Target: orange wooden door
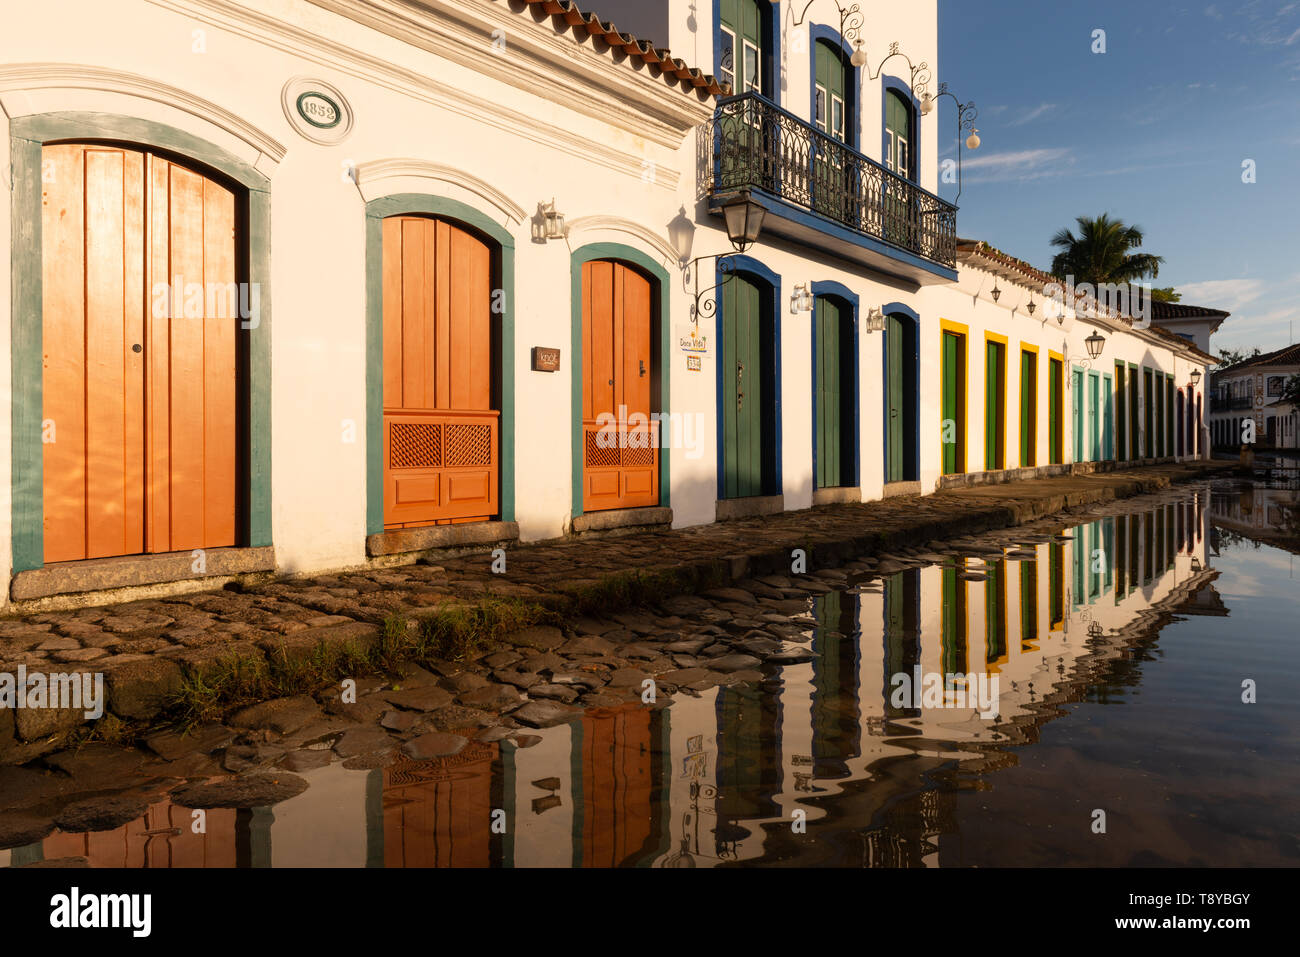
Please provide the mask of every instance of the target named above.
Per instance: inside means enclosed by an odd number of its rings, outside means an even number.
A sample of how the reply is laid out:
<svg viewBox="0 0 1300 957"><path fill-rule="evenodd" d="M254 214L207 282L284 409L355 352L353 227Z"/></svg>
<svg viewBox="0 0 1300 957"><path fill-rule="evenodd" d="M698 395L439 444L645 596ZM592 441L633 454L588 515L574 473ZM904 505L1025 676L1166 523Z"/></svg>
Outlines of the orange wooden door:
<svg viewBox="0 0 1300 957"><path fill-rule="evenodd" d="M198 173L148 153L109 145L60 144L43 148L43 285L44 551L47 562L235 544L236 392L235 323L239 321L236 276L234 194Z"/></svg>
<svg viewBox="0 0 1300 957"><path fill-rule="evenodd" d="M397 216L383 220L383 250L385 526L389 528L485 520L498 513L499 412L492 409L491 262L490 247L470 233L439 219Z"/></svg>
<svg viewBox="0 0 1300 957"><path fill-rule="evenodd" d="M583 264L583 431L584 444L583 511L658 505L658 431L650 420L652 375L651 336L651 285L646 278L619 262L594 261Z"/></svg>

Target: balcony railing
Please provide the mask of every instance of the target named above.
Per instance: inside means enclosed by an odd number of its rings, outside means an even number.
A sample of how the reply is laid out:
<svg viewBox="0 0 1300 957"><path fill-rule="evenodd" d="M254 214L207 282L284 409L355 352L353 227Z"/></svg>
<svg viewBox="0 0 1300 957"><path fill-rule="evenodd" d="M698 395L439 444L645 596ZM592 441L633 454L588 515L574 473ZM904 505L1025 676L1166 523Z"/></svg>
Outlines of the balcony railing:
<svg viewBox="0 0 1300 957"><path fill-rule="evenodd" d="M711 135L700 140L712 148L702 180L712 182L716 194L744 188L762 191L855 231L950 269L956 269L956 208L753 92L722 99L709 124Z"/></svg>

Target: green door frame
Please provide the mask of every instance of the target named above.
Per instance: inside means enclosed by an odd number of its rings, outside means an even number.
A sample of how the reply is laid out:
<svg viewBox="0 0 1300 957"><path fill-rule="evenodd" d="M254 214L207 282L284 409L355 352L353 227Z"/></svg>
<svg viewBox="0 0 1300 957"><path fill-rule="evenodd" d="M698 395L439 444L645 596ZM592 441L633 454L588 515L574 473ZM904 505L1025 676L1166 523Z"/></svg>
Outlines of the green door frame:
<svg viewBox="0 0 1300 957"><path fill-rule="evenodd" d="M571 387L571 507L573 518L583 515L583 464L584 450L582 428L584 354L583 349L582 282L583 264L598 260L617 260L634 267L650 276L652 288L652 319L658 326L657 388L652 384L652 409L668 416L670 411L671 337L669 294L671 287L669 275L663 266L639 250L620 243L601 242L584 245L573 251L570 258L571 280L571 356L570 365ZM659 507L671 507L670 447L664 443L664 423L661 419L659 457Z"/></svg>
<svg viewBox="0 0 1300 957"><path fill-rule="evenodd" d="M241 279L259 288L259 311L256 325L239 330L248 335L246 474L237 477L246 500L239 544L248 547L268 546L272 543L270 182L269 177L208 140L158 122L116 114L67 111L17 117L10 121L11 183L11 346L12 428L11 520L13 573L43 567L43 315L42 148L46 143L104 141L168 152L217 173L237 187L237 214L246 234L239 255L247 258Z"/></svg>
<svg viewBox="0 0 1300 957"><path fill-rule="evenodd" d="M374 199L365 205L366 267L366 356L367 438L366 466L367 482L366 523L368 536L384 532L383 401L383 219L401 215L427 215L448 219L483 234L494 247L493 310L500 290L502 302L499 354L500 456L500 520L514 521L515 494L514 267L514 238L505 228L480 211L459 201L423 193L400 193Z"/></svg>
<svg viewBox="0 0 1300 957"><path fill-rule="evenodd" d="M1102 373L1102 406L1101 410L1102 458L1107 461L1113 461L1115 457L1113 424L1114 408L1114 383L1113 376L1108 373Z"/></svg>
<svg viewBox="0 0 1300 957"><path fill-rule="evenodd" d="M1076 366L1071 371L1071 390L1073 402L1072 412L1073 436L1073 462L1078 463L1085 461L1084 425L1085 421L1084 410L1084 370Z"/></svg>

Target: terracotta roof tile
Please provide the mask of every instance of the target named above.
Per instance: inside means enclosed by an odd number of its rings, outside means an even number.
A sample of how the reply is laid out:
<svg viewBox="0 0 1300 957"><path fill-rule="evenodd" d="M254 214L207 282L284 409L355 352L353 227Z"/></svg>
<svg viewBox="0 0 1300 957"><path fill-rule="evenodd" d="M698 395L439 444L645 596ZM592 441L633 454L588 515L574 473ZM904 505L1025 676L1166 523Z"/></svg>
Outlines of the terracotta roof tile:
<svg viewBox="0 0 1300 957"><path fill-rule="evenodd" d="M688 65L684 60L672 57L668 49L654 47L651 42L640 40L633 35L619 31L613 23L600 20L595 14L583 13L572 0L522 0L526 5L539 8L545 13L555 17L571 28L576 36L581 37L580 30L588 36L600 38L611 47L654 67L675 78L685 87L714 96L731 95L731 85Z"/></svg>

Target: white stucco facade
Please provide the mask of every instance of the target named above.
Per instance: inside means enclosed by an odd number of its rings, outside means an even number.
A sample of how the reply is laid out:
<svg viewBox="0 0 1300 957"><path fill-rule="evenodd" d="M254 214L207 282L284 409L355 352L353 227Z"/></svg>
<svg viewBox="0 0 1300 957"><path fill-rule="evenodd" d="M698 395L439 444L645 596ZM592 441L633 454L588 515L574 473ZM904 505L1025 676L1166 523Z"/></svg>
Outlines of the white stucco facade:
<svg viewBox="0 0 1300 957"><path fill-rule="evenodd" d="M667 449L661 501L678 527L715 521L719 502L718 349L688 356L677 344L689 331L694 290L668 226L681 215L694 224L693 257L731 253L720 215L709 213L704 163L715 100L697 78L715 73L715 10L707 3L638 4L637 27L662 23L666 37L645 37L701 71L680 81L535 5L519 11L492 0L265 0L256 4L235 0L51 0L10 10L0 40L0 135L15 161L41 144L28 132L52 117L78 116L88 130L110 116L104 139L167 151L203 169L222 157L256 179L269 204L266 285L267 374L248 388L268 404L265 474L244 480L264 485L268 516L258 545L273 548L275 571L293 575L364 565L375 526L374 343L368 337L367 205L392 197L422 196L436 209L460 210L512 244L500 364L503 410L502 523L515 523L520 541L552 539L574 531L575 491L574 277L584 250L652 272L665 321L657 318L659 410L693 418L677 447ZM789 309L796 284L829 284L857 300L857 486L841 489L841 498L869 500L886 495L882 333L864 331L869 310L897 305L911 316L916 328L915 468L906 490L929 493L942 483L941 320L967 328L967 472L983 471L983 344L990 333L1008 340L1005 468L1049 465L1046 384L1049 352L1063 357L1067 382L1094 328L1108 339L1095 368L1109 373L1118 359L1170 375L1179 390L1204 359L1188 346L1115 321L1029 317L1022 304L1043 289L1041 278L1000 279L980 260L942 266L900 253L900 272L882 271L889 245L874 240L871 266L766 229L746 255L778 278L773 290L779 325L779 507L791 511L814 505L811 315ZM39 568L39 482L35 480L32 323L40 324L29 208L9 189L0 194L0 255L14 265L0 272L0 372L6 409L0 412L0 569L6 576ZM857 93L857 145L869 161L882 161L886 77L910 79L907 63L938 73L937 3L888 4L864 2L871 40ZM839 20L831 3L815 3L796 27L800 4L770 4L780 39L773 54L771 100L800 120L811 117L812 47ZM321 143L293 119L282 91L303 77L337 90L351 119L345 139ZM1021 343L1038 348L1037 461L1018 462L1018 357ZM951 132L935 112L916 116L916 181L925 193L937 191L939 146ZM540 237L542 204L552 202L568 221L565 238ZM533 347L559 348L559 372L533 371ZM1062 465L1074 460L1066 389ZM707 316L698 331L716 345L717 317ZM996 303L988 292L998 280L1007 293ZM892 40L907 57L886 58ZM700 266L709 286L713 262Z"/></svg>

